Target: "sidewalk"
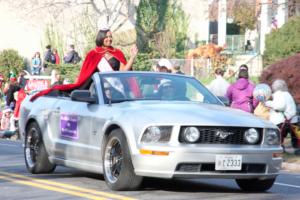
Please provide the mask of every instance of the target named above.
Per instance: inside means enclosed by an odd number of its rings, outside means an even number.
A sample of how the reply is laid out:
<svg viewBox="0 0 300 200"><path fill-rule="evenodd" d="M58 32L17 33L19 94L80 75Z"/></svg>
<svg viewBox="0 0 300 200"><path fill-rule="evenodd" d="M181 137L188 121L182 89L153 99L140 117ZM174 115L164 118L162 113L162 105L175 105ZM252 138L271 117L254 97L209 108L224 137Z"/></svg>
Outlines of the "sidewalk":
<svg viewBox="0 0 300 200"><path fill-rule="evenodd" d="M295 155L295 149L289 146L288 145L285 149L285 154L284 152L283 159L284 161L282 165L282 169L285 170L293 172L300 172L300 155ZM299 149L298 151L300 151Z"/></svg>
<svg viewBox="0 0 300 200"><path fill-rule="evenodd" d="M293 163L283 162L282 166L282 170L286 170L290 172L300 172L300 164L298 163Z"/></svg>

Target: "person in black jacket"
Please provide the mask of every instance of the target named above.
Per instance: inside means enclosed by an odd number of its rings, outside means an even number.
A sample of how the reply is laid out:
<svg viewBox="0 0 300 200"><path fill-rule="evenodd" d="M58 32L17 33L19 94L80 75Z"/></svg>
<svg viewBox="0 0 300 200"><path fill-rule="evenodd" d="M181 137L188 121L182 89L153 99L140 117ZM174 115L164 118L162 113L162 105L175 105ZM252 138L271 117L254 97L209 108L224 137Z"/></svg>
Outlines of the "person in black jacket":
<svg viewBox="0 0 300 200"><path fill-rule="evenodd" d="M44 55L43 70L45 70L45 67L46 69L48 65L46 64L49 63L55 64L56 60L55 61L55 56L52 52L51 45L47 45L46 47L46 51Z"/></svg>
<svg viewBox="0 0 300 200"><path fill-rule="evenodd" d="M25 77L26 73L24 70L22 70L19 75L18 79L18 83L20 87L21 88L25 89L25 88L27 81Z"/></svg>
<svg viewBox="0 0 300 200"><path fill-rule="evenodd" d="M67 53L64 57L64 59L63 57L64 63L73 64L79 63L78 62L82 59L79 56L78 52L75 51L75 49L74 45L70 45L69 47L69 51Z"/></svg>
<svg viewBox="0 0 300 200"><path fill-rule="evenodd" d="M15 77L11 77L9 80L9 84L5 86L4 91L5 96L6 94L6 106L10 107L13 111L14 110L15 104L16 102L14 98L14 93L20 90L20 86L19 86L16 78Z"/></svg>

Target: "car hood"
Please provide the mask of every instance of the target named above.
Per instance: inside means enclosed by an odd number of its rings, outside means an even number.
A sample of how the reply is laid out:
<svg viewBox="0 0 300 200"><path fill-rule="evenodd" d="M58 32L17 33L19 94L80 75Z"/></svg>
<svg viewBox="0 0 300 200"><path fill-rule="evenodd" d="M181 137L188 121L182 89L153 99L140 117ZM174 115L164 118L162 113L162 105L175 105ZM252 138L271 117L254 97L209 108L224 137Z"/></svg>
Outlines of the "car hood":
<svg viewBox="0 0 300 200"><path fill-rule="evenodd" d="M125 102L111 105L115 108L122 109L125 116L126 120L132 119L133 123L162 124L168 125L169 124L189 125L222 126L232 126L255 127L271 127L276 128L276 126L267 121L254 116L254 115L243 111L219 105L207 104L195 102L159 101L136 101L132 102Z"/></svg>

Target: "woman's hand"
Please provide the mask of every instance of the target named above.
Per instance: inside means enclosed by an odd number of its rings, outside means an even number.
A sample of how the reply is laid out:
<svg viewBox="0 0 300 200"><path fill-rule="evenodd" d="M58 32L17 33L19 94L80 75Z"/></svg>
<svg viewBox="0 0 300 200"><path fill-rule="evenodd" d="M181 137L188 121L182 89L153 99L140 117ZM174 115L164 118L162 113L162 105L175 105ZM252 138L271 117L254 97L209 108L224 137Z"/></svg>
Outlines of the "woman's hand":
<svg viewBox="0 0 300 200"><path fill-rule="evenodd" d="M138 53L138 49L136 45L133 45L130 50L131 57L134 58L136 57Z"/></svg>

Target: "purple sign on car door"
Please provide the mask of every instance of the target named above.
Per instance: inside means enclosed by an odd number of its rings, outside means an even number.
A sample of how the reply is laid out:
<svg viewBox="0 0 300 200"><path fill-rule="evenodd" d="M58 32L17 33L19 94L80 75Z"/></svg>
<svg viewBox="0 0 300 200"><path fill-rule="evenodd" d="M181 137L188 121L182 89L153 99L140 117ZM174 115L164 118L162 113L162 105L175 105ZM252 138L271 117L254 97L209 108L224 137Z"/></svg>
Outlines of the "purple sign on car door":
<svg viewBox="0 0 300 200"><path fill-rule="evenodd" d="M60 118L61 132L61 136L73 139L78 139L78 117L77 115L67 114L61 114Z"/></svg>

